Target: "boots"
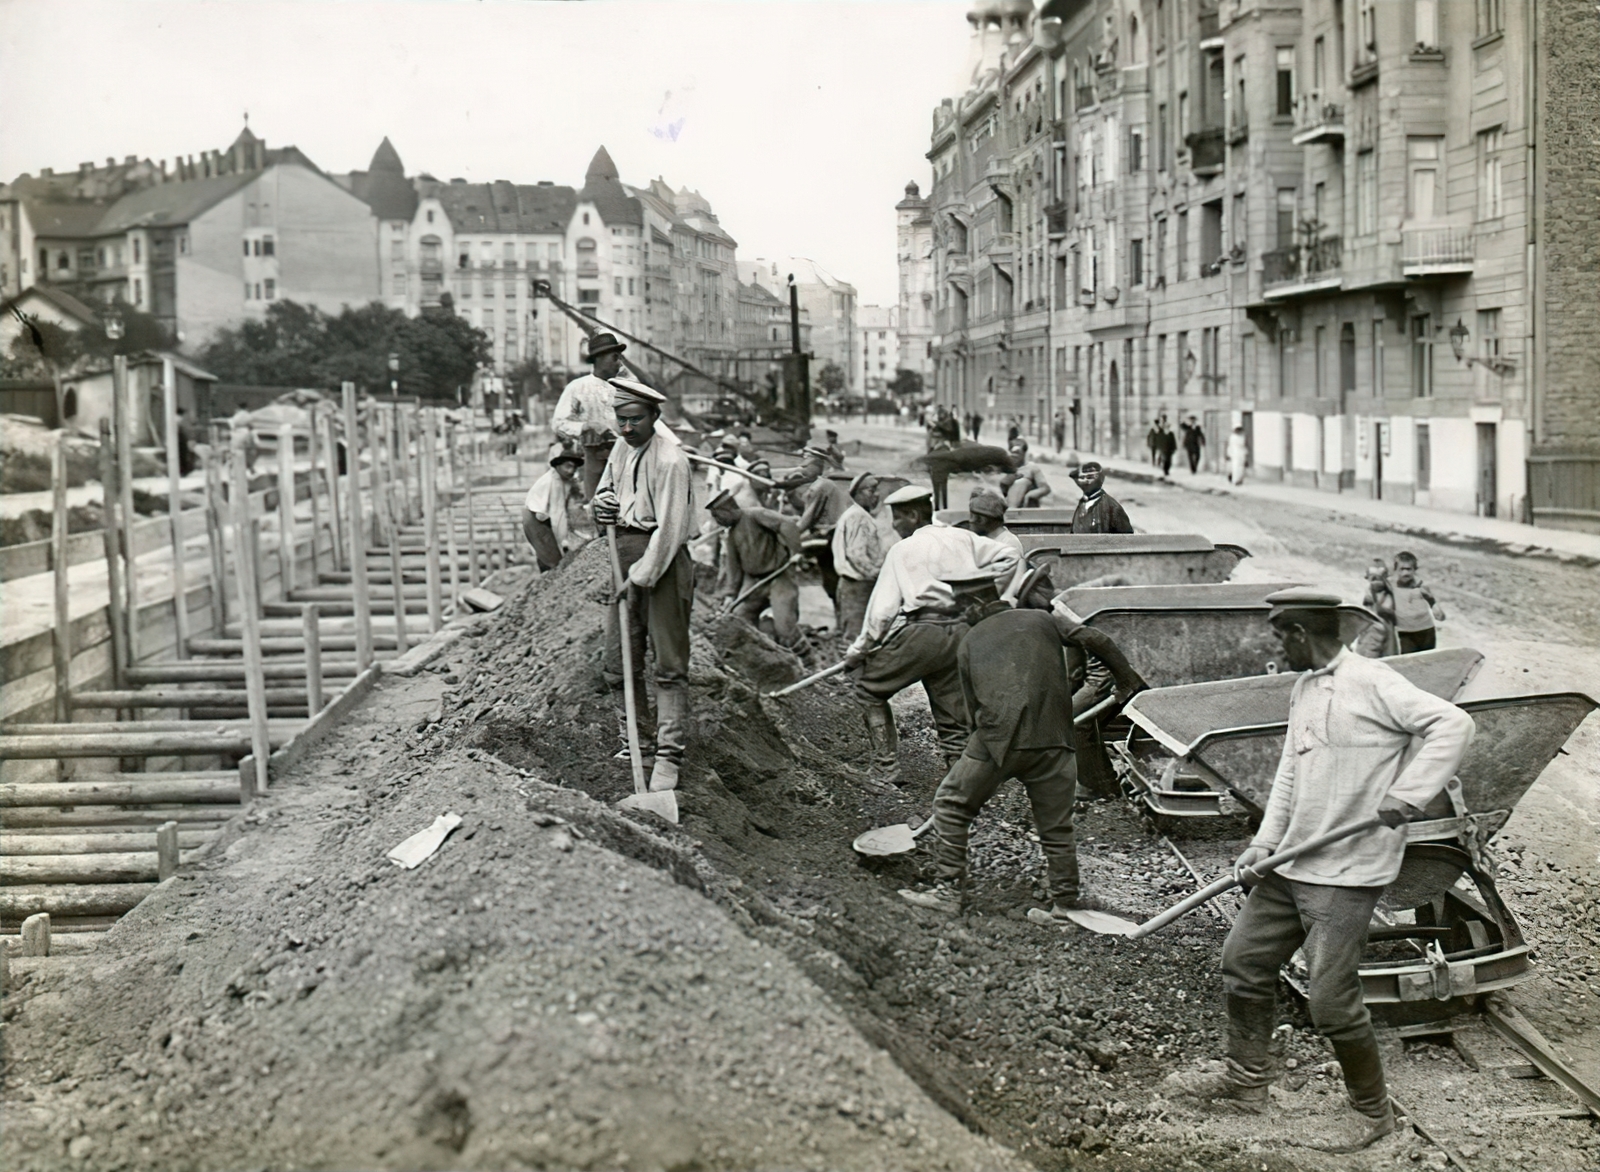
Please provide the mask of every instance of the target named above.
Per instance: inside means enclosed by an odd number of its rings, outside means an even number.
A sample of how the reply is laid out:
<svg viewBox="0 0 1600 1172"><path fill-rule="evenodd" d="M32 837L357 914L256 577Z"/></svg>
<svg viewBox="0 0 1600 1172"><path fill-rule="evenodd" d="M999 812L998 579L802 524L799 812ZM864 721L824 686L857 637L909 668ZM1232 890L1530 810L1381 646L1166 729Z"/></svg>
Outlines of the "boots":
<svg viewBox="0 0 1600 1172"><path fill-rule="evenodd" d="M1227 1000L1228 1030L1226 1070L1210 1072L1176 1072L1168 1076L1163 1085L1171 1093L1204 1100L1219 1100L1231 1108L1250 1113L1264 1113L1269 1109L1268 1086L1271 1080L1270 1046L1276 1004L1269 1000L1228 995Z"/></svg>
<svg viewBox="0 0 1600 1172"><path fill-rule="evenodd" d="M874 776L898 786L900 782L898 759L898 737L891 710L887 703L880 702L864 710L864 718L873 755Z"/></svg>
<svg viewBox="0 0 1600 1172"><path fill-rule="evenodd" d="M1320 1150L1334 1154L1350 1154L1364 1149L1395 1130L1396 1122L1392 1103L1389 1098L1379 1048L1375 1037L1370 1029L1360 1038L1331 1042L1342 1070L1350 1103L1358 1114L1341 1122L1338 1135L1329 1143L1313 1145Z"/></svg>
<svg viewBox="0 0 1600 1172"><path fill-rule="evenodd" d="M675 790L678 784L679 762L663 757L657 757L654 762L649 782L649 792L659 792Z"/></svg>

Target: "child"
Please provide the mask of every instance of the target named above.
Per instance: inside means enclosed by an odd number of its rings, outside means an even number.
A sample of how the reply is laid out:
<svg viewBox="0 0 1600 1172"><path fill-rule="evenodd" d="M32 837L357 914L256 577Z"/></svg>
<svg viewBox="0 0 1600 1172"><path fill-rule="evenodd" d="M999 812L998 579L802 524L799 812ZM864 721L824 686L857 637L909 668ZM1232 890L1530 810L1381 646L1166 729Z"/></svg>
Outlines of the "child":
<svg viewBox="0 0 1600 1172"><path fill-rule="evenodd" d="M1394 579L1391 587L1395 624L1400 654L1434 649L1436 645L1436 622L1443 622L1446 616L1431 592L1421 581L1416 555L1402 551L1393 559Z"/></svg>
<svg viewBox="0 0 1600 1172"><path fill-rule="evenodd" d="M1362 604L1383 620L1364 631L1355 645L1356 653L1369 658L1387 657L1396 653L1395 621L1395 600L1388 578L1388 570L1380 558L1374 558L1366 572L1367 588Z"/></svg>

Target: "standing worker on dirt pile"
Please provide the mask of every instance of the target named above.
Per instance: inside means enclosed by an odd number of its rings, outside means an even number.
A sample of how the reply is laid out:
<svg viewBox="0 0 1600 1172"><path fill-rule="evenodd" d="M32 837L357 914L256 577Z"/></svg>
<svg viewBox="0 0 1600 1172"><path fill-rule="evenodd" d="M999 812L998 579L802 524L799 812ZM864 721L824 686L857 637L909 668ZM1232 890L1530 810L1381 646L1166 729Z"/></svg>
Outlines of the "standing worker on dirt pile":
<svg viewBox="0 0 1600 1172"><path fill-rule="evenodd" d="M649 785L652 791L675 790L685 749L688 715L689 635L695 571L686 545L692 536L693 508L690 466L675 436L656 427L666 396L636 381L619 378L613 380L615 416L620 434L601 473L591 510L598 525L616 526L619 559L633 603L629 608L631 630L620 635L631 639L636 697L644 697L643 670L646 633L654 655L656 691L655 759ZM620 641L607 641L608 674L621 682ZM615 590L610 588L608 602L616 604Z"/></svg>
<svg viewBox="0 0 1600 1172"><path fill-rule="evenodd" d="M622 354L627 346L609 332L598 332L589 339L587 359L593 366L593 372L570 381L563 390L552 414L552 425L557 439L582 446L584 453L583 495L585 500L592 499L617 435L615 418L612 408L613 388L608 380L618 376L623 366Z"/></svg>
<svg viewBox="0 0 1600 1172"><path fill-rule="evenodd" d="M1020 561L1016 553L1004 544L960 528L932 526L933 498L928 488L909 484L889 496L893 527L902 540L890 548L871 595L861 631L845 655L846 665L862 668L856 687L880 780L899 785L898 738L889 701L895 694L920 681L927 693L941 751L948 766L961 756L969 731L956 663L956 651L968 625L947 581L986 574L992 578L1012 575Z"/></svg>
<svg viewBox="0 0 1600 1172"><path fill-rule="evenodd" d="M1384 889L1400 872L1408 821L1447 786L1474 735L1474 722L1462 709L1413 685L1384 663L1353 654L1339 640L1339 596L1301 587L1269 594L1270 621L1289 667L1301 673L1292 692L1286 740L1260 828L1235 864L1234 875L1251 886L1243 910L1227 936L1222 958L1228 1022L1226 1072L1170 1075L1166 1083L1180 1093L1263 1114L1269 1109L1269 1045L1276 1018L1275 997L1280 966L1302 948L1309 968L1309 1010L1315 1026L1332 1043L1356 1117L1343 1117L1322 1150L1344 1154L1364 1148L1396 1128L1381 1058L1357 969L1374 909ZM1301 856L1262 876L1251 869L1275 852L1374 817L1383 824Z"/></svg>
<svg viewBox="0 0 1600 1172"><path fill-rule="evenodd" d="M1105 471L1097 461L1086 461L1071 475L1083 494L1073 517L1071 533L1078 534L1133 533L1133 528L1122 505L1104 491Z"/></svg>
<svg viewBox="0 0 1600 1172"><path fill-rule="evenodd" d="M838 579L836 602L836 634L852 641L860 632L873 588L892 541L880 528L875 518L880 502L880 480L870 472L862 472L850 482L849 495L853 503L840 518L834 533L831 552Z"/></svg>
<svg viewBox="0 0 1600 1172"><path fill-rule="evenodd" d="M776 641L805 659L812 651L799 626L798 587L790 561L801 552L800 531L793 520L767 508L742 509L729 492L723 491L706 505L713 519L727 531L719 596L726 604L774 573L778 575L752 593L732 612L756 627L761 613L771 605Z"/></svg>
<svg viewBox="0 0 1600 1172"><path fill-rule="evenodd" d="M824 475L794 493L803 503L797 526L803 538L807 539L808 551L815 555L824 590L837 609L838 576L832 552L832 541L839 521L853 504L850 495L844 486L829 476Z"/></svg>
<svg viewBox="0 0 1600 1172"><path fill-rule="evenodd" d="M826 442L824 446L828 462L836 471L844 472L845 462L844 453L839 443L839 436L837 430L829 429L825 431Z"/></svg>
<svg viewBox="0 0 1600 1172"><path fill-rule="evenodd" d="M525 499L522 518L523 533L533 549L541 574L559 566L564 553L583 546L585 538L574 531L569 519L569 507L575 500L579 488L578 475L584 463L582 449L558 443L551 446L548 458L550 469L535 481Z"/></svg>
<svg viewBox="0 0 1600 1172"><path fill-rule="evenodd" d="M1007 778L1016 777L1026 789L1046 863L1053 916L1064 921L1068 910L1082 906L1073 821L1076 781L1070 659L1081 667L1086 649L1111 665L1116 678L1118 704L1146 686L1110 638L1052 609L1053 586L1042 567L1027 574L1016 609L1001 601L992 578L985 576L947 581L970 626L957 651L958 672L973 729L961 756L941 782L934 799L933 881L899 893L912 904L958 914L963 910L968 889L967 850L971 824Z"/></svg>

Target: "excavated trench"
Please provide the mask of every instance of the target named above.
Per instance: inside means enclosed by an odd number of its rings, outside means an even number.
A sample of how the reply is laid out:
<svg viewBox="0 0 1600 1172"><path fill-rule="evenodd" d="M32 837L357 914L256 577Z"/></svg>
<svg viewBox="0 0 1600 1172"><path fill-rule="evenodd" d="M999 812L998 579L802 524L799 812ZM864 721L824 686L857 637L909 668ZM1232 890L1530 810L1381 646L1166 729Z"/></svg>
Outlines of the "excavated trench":
<svg viewBox="0 0 1600 1172"><path fill-rule="evenodd" d="M925 817L938 776L930 721L921 698L902 696L899 711L907 786L899 795L879 796L863 785L868 747L847 686L832 682L778 701L760 695L804 672L800 661L741 621L696 615L691 671L694 724L680 795L683 823L675 829L644 815L652 833L609 844L718 899L754 937L781 948L833 998L859 1030L966 1126L1012 1147L1041 1168L1064 1168L1089 1159L1098 1167L1261 1167L1226 1144L1171 1144L1145 1127L1166 1109L1151 1093L1165 1073L1218 1051L1215 965L1225 927L1216 916L1196 915L1142 944L1034 924L1024 914L1043 898L1043 868L1020 787L1008 787L985 814L974 837L975 908L960 921L906 905L895 891L917 877L918 855L865 863L849 845L867 827ZM508 764L611 803L631 790L627 763L613 757L622 742L620 704L600 677L601 608L592 601L607 575L602 550L593 548L507 603L473 662L459 662L434 739L490 751ZM1150 915L1192 889L1192 877L1121 802L1080 802L1080 851L1086 886L1106 903L1132 915Z"/></svg>

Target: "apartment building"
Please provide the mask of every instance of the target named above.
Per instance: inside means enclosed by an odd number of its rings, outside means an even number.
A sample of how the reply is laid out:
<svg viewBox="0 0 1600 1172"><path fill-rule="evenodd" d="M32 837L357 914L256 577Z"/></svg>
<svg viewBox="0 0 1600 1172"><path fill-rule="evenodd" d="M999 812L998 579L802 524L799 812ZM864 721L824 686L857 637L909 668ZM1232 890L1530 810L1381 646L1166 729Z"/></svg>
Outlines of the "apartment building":
<svg viewBox="0 0 1600 1172"><path fill-rule="evenodd" d="M898 328L899 310L897 306L861 305L856 314L856 343L852 348L856 365L852 382L865 396L876 397L887 393L886 389L894 380L901 348Z"/></svg>
<svg viewBox="0 0 1600 1172"><path fill-rule="evenodd" d="M898 288L897 317L899 350L896 367L914 371L923 377L925 385L932 385L934 368L935 308L938 288L934 260L934 219L930 200L922 196L917 182L909 182L905 189L905 197L896 205L897 227Z"/></svg>
<svg viewBox="0 0 1600 1172"><path fill-rule="evenodd" d="M831 362L845 374L847 393L858 394L856 344L857 293L853 285L836 277L812 259L790 256L780 260L758 259L739 262L738 270L741 281L758 284L787 303L789 278L793 276L802 313L811 322L810 363L813 380L820 369Z"/></svg>
<svg viewBox="0 0 1600 1172"><path fill-rule="evenodd" d="M1549 269L1534 226L1541 215L1567 240L1574 260L1593 251L1593 204L1584 211L1582 142L1564 143L1559 183L1535 184L1529 122L1539 110L1580 100L1581 80L1537 67L1536 5L1520 0L1053 0L1041 5L985 0L968 15L973 49L970 88L934 111L930 153L937 398L959 410L1013 418L1038 435L1058 408L1070 412L1076 445L1137 456L1151 421L1196 418L1214 440L1241 422L1250 441L1253 476L1466 512L1529 517L1529 471L1544 460L1529 444L1579 452L1547 474L1550 516L1594 509L1596 432L1569 403L1593 389L1592 364L1535 327L1538 288L1567 290L1557 301L1568 316L1598 293L1580 262ZM914 260L902 250L902 282L912 281ZM1546 388L1529 382L1549 365Z"/></svg>

